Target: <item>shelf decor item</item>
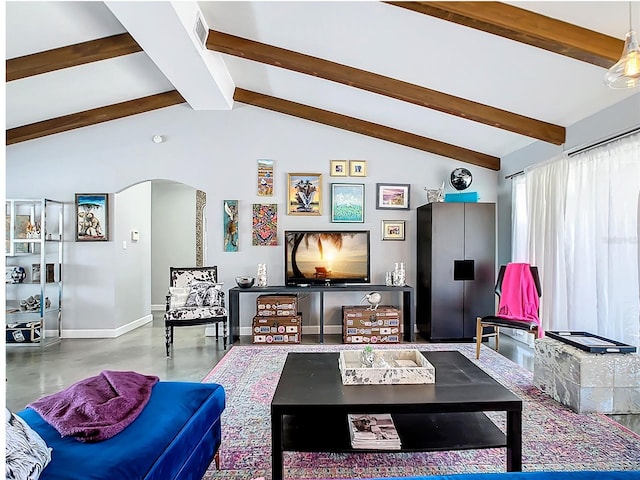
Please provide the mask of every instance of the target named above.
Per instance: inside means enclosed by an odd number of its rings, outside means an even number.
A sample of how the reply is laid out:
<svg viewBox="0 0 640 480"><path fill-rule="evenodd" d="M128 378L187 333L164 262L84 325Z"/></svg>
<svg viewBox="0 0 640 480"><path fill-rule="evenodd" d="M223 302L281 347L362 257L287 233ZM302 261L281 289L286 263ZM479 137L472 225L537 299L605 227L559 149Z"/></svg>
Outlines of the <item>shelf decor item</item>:
<svg viewBox="0 0 640 480"><path fill-rule="evenodd" d="M343 385L406 384L426 384L435 383L435 368L419 351L410 349L402 350L376 350L369 347L369 351L348 350L339 352L339 367Z"/></svg>
<svg viewBox="0 0 640 480"><path fill-rule="evenodd" d="M382 209L389 210L393 209L398 210L409 210L410 206L410 184L390 184L376 183L376 209Z"/></svg>
<svg viewBox="0 0 640 480"><path fill-rule="evenodd" d="M364 223L364 184L336 183L331 183L331 221L335 223Z"/></svg>
<svg viewBox="0 0 640 480"><path fill-rule="evenodd" d="M288 178L287 215L296 215L317 216L321 215L322 197L322 175L318 173L289 173Z"/></svg>
<svg viewBox="0 0 640 480"><path fill-rule="evenodd" d="M75 194L76 218L76 241L108 241L109 237L109 213L108 194L100 194L84 193L82 194Z"/></svg>

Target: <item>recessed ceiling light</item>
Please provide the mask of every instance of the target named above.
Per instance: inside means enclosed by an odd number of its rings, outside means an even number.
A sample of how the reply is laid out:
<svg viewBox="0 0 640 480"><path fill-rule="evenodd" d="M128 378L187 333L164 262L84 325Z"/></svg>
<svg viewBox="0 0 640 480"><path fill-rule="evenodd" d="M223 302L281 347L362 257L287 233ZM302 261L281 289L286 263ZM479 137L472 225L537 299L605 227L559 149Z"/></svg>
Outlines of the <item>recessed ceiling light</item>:
<svg viewBox="0 0 640 480"><path fill-rule="evenodd" d="M154 143L158 144L163 142L164 140L164 138L160 135L154 135L152 139Z"/></svg>

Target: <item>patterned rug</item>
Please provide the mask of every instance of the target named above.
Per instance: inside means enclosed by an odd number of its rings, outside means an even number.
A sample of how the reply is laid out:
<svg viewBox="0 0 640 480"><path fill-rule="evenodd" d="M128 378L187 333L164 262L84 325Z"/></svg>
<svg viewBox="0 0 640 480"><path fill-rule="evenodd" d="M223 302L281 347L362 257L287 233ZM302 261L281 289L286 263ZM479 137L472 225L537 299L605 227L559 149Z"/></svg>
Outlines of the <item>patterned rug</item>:
<svg viewBox="0 0 640 480"><path fill-rule="evenodd" d="M416 348L422 350L458 350L523 400L523 471L548 470L640 470L640 437L602 414L577 414L552 399L533 386L533 374L484 345L480 360L475 360L475 344L407 344L401 345L379 345L375 348ZM361 346L341 345L297 345L234 346L205 378L204 383L216 382L224 386L228 403L222 417L222 445L220 451L220 471L211 467L203 479L249 479L259 477L271 478L270 403L288 352L334 352L343 349L361 349ZM357 478L445 474L469 472L505 472L505 448L476 450L416 453L311 453L289 452L284 454L285 477L298 479L325 478ZM505 413L491 413L491 419L504 431L507 419Z"/></svg>

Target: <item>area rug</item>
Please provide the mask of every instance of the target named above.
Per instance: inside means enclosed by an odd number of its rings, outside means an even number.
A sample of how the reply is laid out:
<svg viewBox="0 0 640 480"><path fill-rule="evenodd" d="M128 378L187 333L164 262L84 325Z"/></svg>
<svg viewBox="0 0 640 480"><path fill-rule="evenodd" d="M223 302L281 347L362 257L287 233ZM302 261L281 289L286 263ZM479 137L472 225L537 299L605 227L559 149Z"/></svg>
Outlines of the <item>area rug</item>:
<svg viewBox="0 0 640 480"><path fill-rule="evenodd" d="M420 350L458 350L523 400L523 471L600 470L640 470L640 437L602 414L577 414L552 399L533 386L533 374L484 345L480 360L475 360L475 344L403 344L375 346L377 348L416 348ZM271 479L270 403L288 352L334 352L343 349L361 349L361 346L343 345L270 345L266 346L234 346L202 382L223 384L228 404L222 416L222 445L220 451L220 471L210 467L203 479L249 479L259 477ZM290 479L355 478L428 475L479 472L505 472L505 448L477 450L415 453L314 453L286 452L284 456L285 477ZM491 413L491 418L504 432L507 419L505 413Z"/></svg>

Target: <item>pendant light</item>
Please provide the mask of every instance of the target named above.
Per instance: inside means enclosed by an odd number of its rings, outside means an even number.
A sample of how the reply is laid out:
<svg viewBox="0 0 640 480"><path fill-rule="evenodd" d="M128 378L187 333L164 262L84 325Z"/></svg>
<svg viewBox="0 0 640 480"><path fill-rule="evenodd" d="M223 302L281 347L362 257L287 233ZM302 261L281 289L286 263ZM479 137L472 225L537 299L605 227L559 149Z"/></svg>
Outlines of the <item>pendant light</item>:
<svg viewBox="0 0 640 480"><path fill-rule="evenodd" d="M604 80L606 85L613 89L617 89L632 88L640 86L640 49L637 34L632 28L631 2L629 2L629 31L626 35L624 47L622 55L619 61L606 72Z"/></svg>

